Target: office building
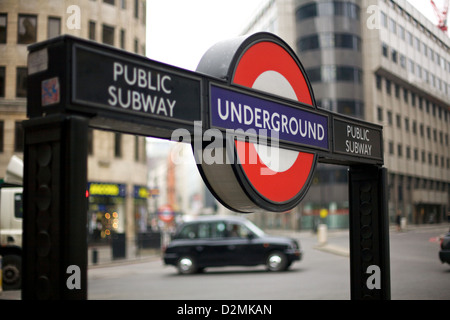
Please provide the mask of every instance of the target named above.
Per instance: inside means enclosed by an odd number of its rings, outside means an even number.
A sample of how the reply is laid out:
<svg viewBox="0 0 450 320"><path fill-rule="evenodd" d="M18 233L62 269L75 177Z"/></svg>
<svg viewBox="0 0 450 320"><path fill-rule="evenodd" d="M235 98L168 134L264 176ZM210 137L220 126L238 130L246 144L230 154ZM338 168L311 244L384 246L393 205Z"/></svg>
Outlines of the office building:
<svg viewBox="0 0 450 320"><path fill-rule="evenodd" d="M27 69L27 46L31 44L49 39L64 34L68 34L114 46L135 53L145 55L146 14L145 1L139 0L85 0L79 1L57 0L38 0L34 1L0 0L0 179L4 178L7 165L12 155L16 155L23 159L24 140L21 122L26 119ZM147 175L145 138L120 133L91 130L89 134L88 159L88 185L89 201L88 224L90 238L105 242L113 232L125 233L132 238L142 223L146 223L147 207Z"/></svg>
<svg viewBox="0 0 450 320"><path fill-rule="evenodd" d="M391 222L399 215L409 223L417 224L447 221L450 209L450 38L416 9L406 0L357 0L342 1L320 0L267 0L244 33L268 31L279 35L296 51L312 84L317 104L321 108L383 125L383 145L385 166L388 170L388 206ZM317 220L321 209L328 209L328 216L322 219L331 227L345 227L348 223L348 193L346 167L318 165L310 191L298 208L295 218L288 220L293 227L312 227Z"/></svg>

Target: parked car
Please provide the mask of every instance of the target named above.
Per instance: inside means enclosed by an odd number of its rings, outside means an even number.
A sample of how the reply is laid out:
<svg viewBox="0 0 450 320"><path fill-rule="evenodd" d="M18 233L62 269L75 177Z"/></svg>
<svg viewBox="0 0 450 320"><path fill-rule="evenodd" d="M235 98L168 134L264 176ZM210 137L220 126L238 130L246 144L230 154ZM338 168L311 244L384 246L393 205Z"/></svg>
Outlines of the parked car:
<svg viewBox="0 0 450 320"><path fill-rule="evenodd" d="M446 263L450 264L450 229L449 232L441 238L440 245L441 249L439 253L439 257L442 263Z"/></svg>
<svg viewBox="0 0 450 320"><path fill-rule="evenodd" d="M248 266L265 265L269 271L280 271L287 270L293 262L301 260L302 254L298 241L290 238L269 236L247 219L237 216L204 216L195 220L184 223L180 225L166 249L163 258L165 264L175 266L180 274L190 274L202 271L208 267L233 266Z"/></svg>

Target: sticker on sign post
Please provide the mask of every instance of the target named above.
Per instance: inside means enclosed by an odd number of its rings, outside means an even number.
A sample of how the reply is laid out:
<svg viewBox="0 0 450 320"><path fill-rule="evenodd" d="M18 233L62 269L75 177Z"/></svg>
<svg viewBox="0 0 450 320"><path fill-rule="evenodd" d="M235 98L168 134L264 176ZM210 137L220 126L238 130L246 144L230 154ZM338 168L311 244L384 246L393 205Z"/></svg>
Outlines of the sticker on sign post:
<svg viewBox="0 0 450 320"><path fill-rule="evenodd" d="M42 106L46 106L56 104L60 102L60 88L59 81L57 77L56 77L42 81L42 89L41 93L42 101Z"/></svg>

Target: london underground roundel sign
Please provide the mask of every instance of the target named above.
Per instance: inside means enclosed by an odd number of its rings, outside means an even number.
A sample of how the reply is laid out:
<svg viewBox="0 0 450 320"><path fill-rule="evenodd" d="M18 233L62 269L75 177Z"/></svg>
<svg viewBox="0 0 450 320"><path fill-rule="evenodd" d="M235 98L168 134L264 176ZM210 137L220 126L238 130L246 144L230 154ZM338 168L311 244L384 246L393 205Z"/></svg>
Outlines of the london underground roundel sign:
<svg viewBox="0 0 450 320"><path fill-rule="evenodd" d="M295 151L283 148L274 148L258 140L237 138L223 146L229 163L219 163L207 164L203 161L197 166L211 192L227 207L238 212L252 212L260 209L279 212L288 210L296 206L307 192L317 160L316 154L312 152ZM236 87L245 87L303 103L315 109L315 101L311 87L300 62L290 47L278 37L268 33L258 33L247 37L243 37L214 45L201 59L197 71L227 80L228 85ZM238 103L220 92L221 87L210 87L210 114L211 126L221 126L220 121L231 121L229 127L239 130L239 125L243 125L242 131L251 127L257 131L262 129L281 134L291 131L306 132L308 123L293 117L286 117L281 111L258 107L253 101ZM320 131L313 134L321 135Z"/></svg>

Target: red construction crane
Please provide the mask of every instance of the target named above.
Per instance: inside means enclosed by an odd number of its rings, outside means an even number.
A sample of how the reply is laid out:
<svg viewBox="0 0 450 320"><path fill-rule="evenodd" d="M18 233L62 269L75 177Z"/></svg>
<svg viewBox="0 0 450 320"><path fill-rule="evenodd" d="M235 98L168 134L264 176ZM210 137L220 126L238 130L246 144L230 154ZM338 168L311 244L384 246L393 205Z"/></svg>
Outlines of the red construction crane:
<svg viewBox="0 0 450 320"><path fill-rule="evenodd" d="M449 4L449 0L446 0L444 4L444 7L442 11L438 9L434 1L432 0L430 0L436 14L438 18L438 22L437 26L443 31L446 32L448 28L447 27L447 19Z"/></svg>

